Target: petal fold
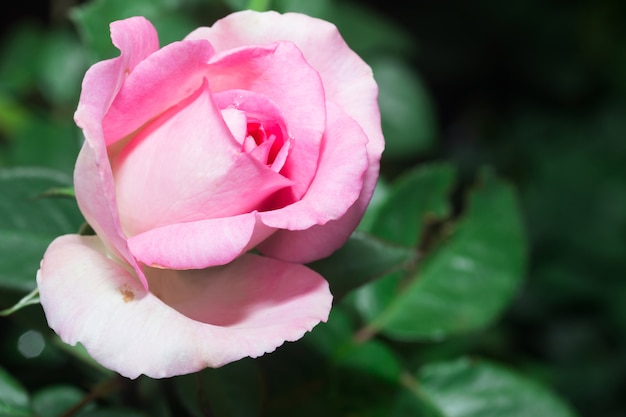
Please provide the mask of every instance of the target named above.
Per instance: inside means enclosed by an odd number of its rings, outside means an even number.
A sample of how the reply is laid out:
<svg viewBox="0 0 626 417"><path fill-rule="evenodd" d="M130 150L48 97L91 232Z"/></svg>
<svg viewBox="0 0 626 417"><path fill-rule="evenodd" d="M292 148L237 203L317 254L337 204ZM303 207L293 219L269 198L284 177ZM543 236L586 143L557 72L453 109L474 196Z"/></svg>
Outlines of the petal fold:
<svg viewBox="0 0 626 417"><path fill-rule="evenodd" d="M257 224L255 212L236 216L175 224L149 230L130 238L128 242L131 251L138 261L150 266L177 269L201 269L206 267L226 264L257 244L262 239L268 236L273 230Z"/></svg>
<svg viewBox="0 0 626 417"><path fill-rule="evenodd" d="M163 378L195 372L207 367L218 367L247 356L256 357L272 351L285 342L297 340L318 323L327 319L332 300L326 281L313 271L305 267L248 254L227 266L200 271L146 271L157 294L144 291L124 266L109 258L97 237L66 235L54 240L45 254L37 279L43 308L50 326L69 344L81 343L93 358L106 367L132 379L144 374L153 378Z"/></svg>
<svg viewBox="0 0 626 417"><path fill-rule="evenodd" d="M102 121L113 99L121 87L127 73L131 72L141 61L159 48L157 33L151 23L142 17L135 17L115 22L110 25L113 43L121 52L119 57L97 63L88 70L84 78L78 106L74 117L77 124L83 131L85 139L74 170L74 179L76 198L81 211L88 222L113 252L125 259L132 266L143 285L148 286L143 273L129 252L121 226L117 209L113 179L102 128Z"/></svg>
<svg viewBox="0 0 626 417"><path fill-rule="evenodd" d="M310 187L300 201L295 202L281 209L260 213L260 217L264 224L277 229L298 230L304 230L316 225L322 225L330 221L342 217L358 198L362 190L364 175L368 168L368 156L366 150L368 140L359 125L332 103L327 103L328 113L328 124L322 144L321 154L316 175Z"/></svg>
<svg viewBox="0 0 626 417"><path fill-rule="evenodd" d="M241 152L241 145L236 141L224 120L222 113L215 105L206 82L196 93L147 126L125 146L122 152L112 162L118 207L123 227L128 236L133 236L158 227L213 218L233 216L253 211L265 200L275 192L290 185L291 181L258 161L252 156Z"/></svg>
<svg viewBox="0 0 626 417"><path fill-rule="evenodd" d="M123 138L193 93L202 85L208 61L213 53L211 45L206 41L193 41L175 42L166 46L155 52L139 63L127 76L122 87L108 110L103 122L104 133L107 146Z"/></svg>

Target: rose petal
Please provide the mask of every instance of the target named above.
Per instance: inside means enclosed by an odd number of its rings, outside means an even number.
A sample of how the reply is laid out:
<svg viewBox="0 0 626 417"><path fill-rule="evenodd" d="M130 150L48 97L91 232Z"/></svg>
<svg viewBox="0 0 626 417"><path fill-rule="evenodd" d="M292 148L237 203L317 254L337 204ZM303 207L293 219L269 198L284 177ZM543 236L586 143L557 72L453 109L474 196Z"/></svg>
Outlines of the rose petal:
<svg viewBox="0 0 626 417"><path fill-rule="evenodd" d="M247 255L224 267L200 271L148 271L153 285L169 306L152 293L146 292L123 266L107 257L97 237L66 235L55 240L48 249L37 277L41 300L49 325L68 344L82 343L93 359L129 378L135 378L142 374L155 378L169 377L198 371L206 367L217 367L247 356L256 357L272 351L284 342L297 340L318 323L327 319L332 299L326 282L316 273L305 267L251 255Z"/></svg>
<svg viewBox="0 0 626 417"><path fill-rule="evenodd" d="M302 199L281 209L259 213L260 220L268 226L279 229L296 230L304 230L316 225L322 225L330 221L342 217L358 198L361 192L364 173L368 167L368 159L366 151L367 138L361 128L335 105L328 102L327 106L329 113L328 125L325 134L317 173L309 189ZM261 247L266 253L279 256L279 248L271 249L272 243L263 243Z"/></svg>
<svg viewBox="0 0 626 417"><path fill-rule="evenodd" d="M115 204L115 191L110 167L106 158L106 152L102 157L102 149L91 147L89 142L85 142L79 154L74 171L74 187L78 206L86 221L103 240L114 254L126 260L135 271L139 280L146 289L148 284L143 272L128 248L126 237L122 230L121 225Z"/></svg>
<svg viewBox="0 0 626 417"><path fill-rule="evenodd" d="M142 17L133 17L128 19L114 22L110 24L112 42L120 51L119 57L99 62L92 66L87 72L83 80L81 94L76 114L77 121L80 127L100 129L102 118L122 84L127 74L131 72L137 64L159 48L158 36L155 29L149 21Z"/></svg>
<svg viewBox="0 0 626 417"><path fill-rule="evenodd" d="M264 250L294 261L306 261L329 255L347 239L360 220L371 198L378 177L380 158L384 148L384 141L380 121L380 114L377 101L378 89L370 67L347 45L334 25L323 20L296 13L287 13L243 11L226 16L211 27L199 28L188 35L185 39L208 39L218 54L229 49L250 45L269 44L278 40L290 40L297 45L310 65L318 71L323 83L327 100L336 104L362 127L368 137L367 149L369 165L364 177L360 196L344 217L321 226L314 226L304 231L280 231L272 236L272 241L267 243Z"/></svg>
<svg viewBox="0 0 626 417"><path fill-rule="evenodd" d="M307 61L321 76L325 93L325 99L338 105L363 128L370 140L368 147L371 156L380 155L385 147L380 121L380 115L377 101L378 89L370 67L346 44L336 27L332 23L302 14L294 13L280 14L272 11L261 13L247 10L230 14L214 23L212 27L198 28L189 34L186 39L208 39L217 53L244 46L269 44L281 40L288 40L295 43ZM378 159L374 158L370 161L371 165Z"/></svg>
<svg viewBox="0 0 626 417"><path fill-rule="evenodd" d="M306 61L299 50L291 42L278 42L271 45L261 47L257 46L237 49L213 56L210 62L208 78L213 94L231 90L246 90L262 95L271 100L284 116L289 132L289 136L293 137L293 146L290 150L290 155L281 171L286 176L296 182L291 186L296 199L306 191L315 173L321 138L325 127L326 117L324 91L318 74Z"/></svg>
<svg viewBox="0 0 626 417"><path fill-rule="evenodd" d="M173 106L196 91L202 84L208 61L213 52L211 45L205 40L196 41L174 42L155 52L139 63L128 75L121 89L109 109L103 123L107 146L128 135L169 108Z"/></svg>
<svg viewBox="0 0 626 417"><path fill-rule="evenodd" d="M256 212L236 216L175 224L149 230L130 238L128 242L131 251L138 261L150 266L157 266L162 268L183 269L201 269L206 267L226 264L253 247L261 240L267 237L274 230L257 225Z"/></svg>
<svg viewBox="0 0 626 417"><path fill-rule="evenodd" d="M121 51L120 57L94 64L87 72L83 81L81 94L75 117L76 124L83 130L85 141L79 155L74 173L75 192L78 205L87 221L114 253L125 259L135 270L143 285L148 286L143 273L128 250L125 237L122 231L116 206L114 186L102 129L102 121L110 103L122 84L126 73L132 71L139 62L159 48L156 31L149 21L142 17L135 17L110 24L113 44Z"/></svg>
<svg viewBox="0 0 626 417"><path fill-rule="evenodd" d="M170 110L146 127L126 145L120 155L112 161L116 187L117 201L123 227L129 237L151 229L176 223L239 215L252 211L274 192L291 184L289 180L240 150L241 146L233 137L220 112L213 102L211 94L206 83L197 93Z"/></svg>

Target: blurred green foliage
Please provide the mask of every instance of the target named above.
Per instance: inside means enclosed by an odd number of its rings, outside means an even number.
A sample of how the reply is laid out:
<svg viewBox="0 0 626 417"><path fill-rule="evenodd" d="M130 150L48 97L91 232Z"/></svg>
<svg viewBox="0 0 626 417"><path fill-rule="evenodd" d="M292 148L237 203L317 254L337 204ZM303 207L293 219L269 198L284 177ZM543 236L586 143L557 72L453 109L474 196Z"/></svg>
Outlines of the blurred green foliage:
<svg viewBox="0 0 626 417"><path fill-rule="evenodd" d="M64 346L49 330L39 307L28 307L0 321L0 416L57 416L85 402L72 416L320 416L574 416L618 417L626 413L626 253L626 6L621 0L576 0L568 3L533 0L447 0L406 4L377 1L321 0L273 0L269 6L280 11L299 11L335 22L349 44L371 65L380 86L380 105L387 144L379 186L364 221L346 246L330 257L310 265L327 276L337 300L329 320L297 343L289 343L268 356L169 380L123 380L94 364L81 349ZM76 232L83 221L72 199L39 197L51 188L68 187L81 139L72 119L84 73L92 62L117 55L109 40L108 22L140 13L154 22L163 44L179 39L191 30L250 4L242 0L96 0L78 3L51 0L3 24L0 52L0 311L12 305L35 286L35 276L44 247L59 234Z"/></svg>

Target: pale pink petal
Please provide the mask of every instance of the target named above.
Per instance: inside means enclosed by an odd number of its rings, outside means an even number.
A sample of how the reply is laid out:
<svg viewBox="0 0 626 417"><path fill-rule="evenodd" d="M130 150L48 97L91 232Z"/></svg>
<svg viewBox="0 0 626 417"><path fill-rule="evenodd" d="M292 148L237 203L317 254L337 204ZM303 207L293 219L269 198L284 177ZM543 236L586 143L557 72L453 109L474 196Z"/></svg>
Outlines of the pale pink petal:
<svg viewBox="0 0 626 417"><path fill-rule="evenodd" d="M104 119L103 126L106 142L109 145L126 136L193 93L202 85L208 61L213 53L211 45L206 41L196 41L174 42L157 51L139 63L128 75L118 94L109 109Z"/></svg>
<svg viewBox="0 0 626 417"><path fill-rule="evenodd" d="M147 287L147 281L140 267L128 248L126 237L122 231L117 210L115 206L115 191L109 164L101 155L99 159L96 150L90 146L89 142L85 142L78 156L74 172L74 186L77 202L80 210L87 222L109 247L114 254L126 260L133 268L142 284Z"/></svg>
<svg viewBox="0 0 626 417"><path fill-rule="evenodd" d="M327 319L332 299L326 282L316 273L306 267L251 255L247 255L226 266L202 271L146 271L157 295L145 291L124 266L109 258L97 237L66 235L55 240L46 251L37 279L42 305L50 326L67 344L81 343L93 358L106 367L130 378L144 374L155 379L196 372L206 367L217 367L247 356L256 357L272 351L286 341L295 341L320 322Z"/></svg>
<svg viewBox="0 0 626 417"><path fill-rule="evenodd" d="M362 130L351 118L347 116L335 105L328 103L329 116L327 129L323 141L317 173L310 187L301 200L280 209L259 213L261 221L268 226L279 229L298 230L304 230L316 225L322 225L330 221L342 217L358 198L361 192L364 175L368 167L368 156L366 152L367 138Z"/></svg>
<svg viewBox="0 0 626 417"><path fill-rule="evenodd" d="M211 59L208 74L208 78L213 94L231 90L247 90L269 99L284 116L293 145L290 151L290 155L281 171L286 176L295 181L292 187L295 198L299 198L307 189L315 173L320 143L326 120L324 90L317 72L309 65L295 45L288 42L278 42L267 46L242 48L229 51L214 55Z"/></svg>
<svg viewBox="0 0 626 417"><path fill-rule="evenodd" d="M116 159L112 160L118 206L123 227L128 236L133 236L151 229L176 223L239 215L257 209L261 203L278 190L291 185L291 181L240 150L241 146L234 138L221 113L212 100L211 93L205 83L196 93L143 128L141 132L128 143Z"/></svg>
<svg viewBox="0 0 626 417"><path fill-rule="evenodd" d="M302 14L294 13L280 14L272 11L261 13L248 10L231 14L214 23L212 27L205 27L197 29L187 36L186 39L208 39L217 53L231 49L251 45L265 45L281 40L287 40L295 43L302 52L306 60L321 76L327 100L335 103L361 126L369 138L368 151L371 156L371 165L376 164L384 146L377 100L378 88L373 76L371 68L348 46L332 23Z"/></svg>
<svg viewBox="0 0 626 417"><path fill-rule="evenodd" d="M115 192L102 129L102 121L108 108L123 82L127 73L132 71L136 65L159 47L157 35L153 26L141 16L111 23L111 36L114 44L122 51L118 58L97 63L88 70L83 81L81 94L75 117L76 124L83 130L85 141L78 158L74 174L75 191L78 204L87 221L115 253L127 260L136 271L142 283L148 285L142 272L130 254L126 245L125 237L121 229L115 199Z"/></svg>
<svg viewBox="0 0 626 417"><path fill-rule="evenodd" d="M253 247L259 242L271 234L273 230L257 223L255 212L235 216L175 224L152 229L137 235L129 239L128 243L132 253L139 261L147 265L176 269L200 269L212 266L226 264Z"/></svg>

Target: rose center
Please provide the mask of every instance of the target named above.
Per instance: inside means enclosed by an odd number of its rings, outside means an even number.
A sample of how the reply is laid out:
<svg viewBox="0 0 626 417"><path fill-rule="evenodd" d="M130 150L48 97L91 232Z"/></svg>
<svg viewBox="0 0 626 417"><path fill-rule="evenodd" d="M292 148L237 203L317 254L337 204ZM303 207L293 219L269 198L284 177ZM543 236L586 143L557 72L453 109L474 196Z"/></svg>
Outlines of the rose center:
<svg viewBox="0 0 626 417"><path fill-rule="evenodd" d="M287 129L283 115L273 102L263 95L249 91L229 90L215 94L214 98L233 134L236 140L241 143L241 150L253 157L276 172L281 172L285 164L292 141L287 133Z"/></svg>
<svg viewBox="0 0 626 417"><path fill-rule="evenodd" d="M285 141L282 131L276 123L263 123L252 118L247 120L247 136L244 138L242 146L243 151L250 154L262 163L268 166L278 173L284 165L290 143Z"/></svg>

